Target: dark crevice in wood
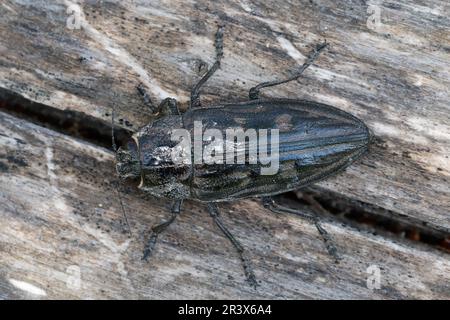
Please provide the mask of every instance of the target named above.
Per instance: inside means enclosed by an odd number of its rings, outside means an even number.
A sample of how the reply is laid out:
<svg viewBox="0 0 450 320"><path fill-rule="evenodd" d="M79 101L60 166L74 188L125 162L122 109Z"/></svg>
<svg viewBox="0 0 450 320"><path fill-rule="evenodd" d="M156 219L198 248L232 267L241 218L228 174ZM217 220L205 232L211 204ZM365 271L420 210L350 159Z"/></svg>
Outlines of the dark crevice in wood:
<svg viewBox="0 0 450 320"><path fill-rule="evenodd" d="M0 109L5 112L12 114L20 118L25 119L31 122L64 134L69 135L112 150L111 124L83 113L70 110L61 110L39 103L34 102L4 88L0 88ZM116 143L120 146L130 137L131 132L116 125L115 130ZM119 122L120 118L115 120Z"/></svg>
<svg viewBox="0 0 450 320"><path fill-rule="evenodd" d="M348 198L334 192L317 187L309 187L299 191L290 192L279 196L286 202L290 202L295 206L311 206L307 197L313 197L321 207L319 208L311 207L316 213L331 217L359 229L363 229L377 235L381 235L388 238L400 238L423 243L436 248L445 252L450 253L450 236L447 232L429 227L425 221L412 221L411 217L404 217L400 214L380 207L375 205Z"/></svg>
<svg viewBox="0 0 450 320"><path fill-rule="evenodd" d="M321 210L311 207L315 211L322 211L335 218L356 228L366 229L376 234L380 234L387 237L402 238L420 242L450 253L450 235L444 231L432 229L425 222L413 221L407 217L403 219L400 214L370 204L347 198L333 192L315 187L310 187L305 190L285 194L279 197L284 202L289 202L294 206L312 206L305 200L305 196L311 196L321 205ZM45 127L89 142L106 148L111 149L111 123L106 122L88 115L70 110L61 110L42 104L34 102L6 89L0 88L0 109L18 117ZM115 126L117 145L122 145L131 135L131 131Z"/></svg>

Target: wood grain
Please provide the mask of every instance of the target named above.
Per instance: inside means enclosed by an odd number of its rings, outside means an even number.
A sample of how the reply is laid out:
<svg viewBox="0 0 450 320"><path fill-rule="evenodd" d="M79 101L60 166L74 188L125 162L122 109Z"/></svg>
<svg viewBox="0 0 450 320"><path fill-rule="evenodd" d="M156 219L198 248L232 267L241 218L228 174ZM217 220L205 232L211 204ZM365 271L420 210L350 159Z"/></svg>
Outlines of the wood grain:
<svg viewBox="0 0 450 320"><path fill-rule="evenodd" d="M114 101L123 125L136 129L152 118L136 93L136 85L141 82L148 87L155 101L167 96L176 97L186 108L190 89L214 59L213 38L217 22L225 24L225 54L222 67L204 89L204 103L245 100L250 87L261 81L286 76L303 62L306 55L316 43L326 38L332 47L305 74L298 82L263 91L264 96L305 98L331 104L353 113L365 121L378 138L369 156L338 177L321 184L325 188L384 208L439 230L449 231L450 188L449 183L450 120L449 111L450 48L448 2L435 0L414 4L409 1L369 2L365 5L356 0L336 3L331 1L247 1L199 1L188 4L182 1L108 1L104 2L86 1L79 5L72 1L6 1L0 5L0 29L2 41L0 47L0 86L56 108L77 110L107 121ZM381 24L375 28L366 22L374 5L380 10ZM81 12L80 29L67 28L77 12Z"/></svg>
<svg viewBox="0 0 450 320"><path fill-rule="evenodd" d="M434 230L450 233L450 33L450 4L446 0L415 1L274 1L239 0L233 1L60 1L5 0L0 3L0 87L56 109L81 112L102 121L109 121L113 103L122 127L135 130L153 118L135 91L141 81L149 90L156 102L168 96L177 98L183 110L187 107L191 88L214 60L213 38L217 22L225 25L223 66L203 89L203 104L246 100L249 88L262 81L286 77L301 64L314 45L325 39L332 45L297 82L263 91L261 96L309 99L330 104L352 113L365 121L377 138L369 154L338 176L319 184L321 188L392 211L391 215ZM124 225L114 181L112 155L105 150L2 114L0 141L3 145L1 171L0 297L101 298L449 298L449 257L428 247L407 242L398 243L332 222L326 224L346 258L339 267L331 263L313 227L295 217L274 217L253 200L221 205L225 220L250 251L262 286L256 292L245 286L239 262L233 250L207 217L204 206L189 201L179 220L163 238L154 260L148 264L139 261L145 230L166 215L168 204L161 200L147 199L130 187L123 189L123 200L131 221L133 235L129 236ZM373 291L366 288L366 268L373 264L382 267L382 289ZM68 276L76 272L81 267L82 286L76 289ZM381 23L374 26L369 22L374 11L379 10ZM80 12L80 29L69 27Z"/></svg>
<svg viewBox="0 0 450 320"><path fill-rule="evenodd" d="M332 298L397 299L426 298L450 299L450 285L448 281L450 262L446 254L413 243L398 243L332 222L323 224L335 239L343 259L340 264L333 263L313 225L294 216L274 214L262 208L260 203L252 200L220 205L225 222L248 250L260 285L256 291L246 284L237 254L211 220L203 205L187 201L179 218L161 238L154 256L148 263L141 261L144 240L151 225L168 216L167 208L170 204L153 198L146 199L133 187L122 188L123 203L129 219L132 235L124 222L117 192L114 184L113 155L106 150L45 129L0 112L0 164L2 171L0 178L1 211L0 236L0 298L74 298L78 299L169 298L274 298L279 299ZM367 289L367 268L376 264L381 270L381 290Z"/></svg>

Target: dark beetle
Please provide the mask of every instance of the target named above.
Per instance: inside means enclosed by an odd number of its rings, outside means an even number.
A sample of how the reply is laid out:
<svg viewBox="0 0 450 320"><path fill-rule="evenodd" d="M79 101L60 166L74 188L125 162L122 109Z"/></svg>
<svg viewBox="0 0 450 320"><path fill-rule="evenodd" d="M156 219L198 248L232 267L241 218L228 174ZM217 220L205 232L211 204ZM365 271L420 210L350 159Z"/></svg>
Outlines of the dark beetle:
<svg viewBox="0 0 450 320"><path fill-rule="evenodd" d="M139 188L155 196L174 200L171 219L152 228L152 233L144 251L144 258L149 257L155 245L157 236L172 223L179 212L183 199L192 199L206 202L210 213L219 227L232 242L239 252L247 278L252 286L256 286L256 280L250 264L241 245L231 234L222 223L215 202L234 200L251 197L262 197L266 207L273 211L295 213L312 221L324 239L329 253L338 260L337 252L327 233L321 226L317 218L276 204L270 196L303 187L332 175L345 168L366 151L370 140L370 132L363 122L350 114L331 106L311 101L287 99L259 99L259 89L280 84L297 79L306 68L312 64L326 44L317 46L304 65L291 78L281 81L266 82L250 89L250 101L224 104L211 107L200 107L199 89L219 67L223 53L222 46L222 27L219 27L215 42L217 57L215 64L192 90L190 110L181 115L174 99L167 98L156 109L141 84L138 88L146 103L156 114L156 119L138 131L128 143L125 149L121 148L117 151L117 170L120 177L139 181ZM201 121L204 125L203 129L218 129L223 131L228 128L239 127L243 129L279 129L279 169L275 175L259 175L260 164L210 164L174 163L171 159L170 152L177 142L171 140L172 129L186 129L191 133L194 129L194 121Z"/></svg>

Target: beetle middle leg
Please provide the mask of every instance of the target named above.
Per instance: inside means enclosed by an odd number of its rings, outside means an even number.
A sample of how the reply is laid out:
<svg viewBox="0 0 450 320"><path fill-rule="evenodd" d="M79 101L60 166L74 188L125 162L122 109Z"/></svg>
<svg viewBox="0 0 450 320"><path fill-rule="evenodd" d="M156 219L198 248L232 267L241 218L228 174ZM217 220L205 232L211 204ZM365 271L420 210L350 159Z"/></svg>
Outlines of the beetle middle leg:
<svg viewBox="0 0 450 320"><path fill-rule="evenodd" d="M215 36L216 61L203 77L202 77L192 90L191 93L191 97L190 108L196 108L201 106L200 99L200 89L206 82L220 67L221 60L223 56L223 26L219 26Z"/></svg>
<svg viewBox="0 0 450 320"><path fill-rule="evenodd" d="M332 239L326 230L321 225L318 217L313 215L308 214L300 211L283 206L275 202L272 198L268 197L263 197L263 203L264 207L276 213L285 213L294 214L314 223L325 244L326 248L328 252L338 263L341 259L338 254L335 246Z"/></svg>
<svg viewBox="0 0 450 320"><path fill-rule="evenodd" d="M259 99L259 94L261 89L264 88L278 85L282 84L298 79L302 74L318 57L321 51L326 48L328 44L325 41L324 43L317 45L313 51L310 54L306 61L297 72L290 77L284 80L278 80L266 82L261 83L254 87L250 89L249 94L249 98L252 100Z"/></svg>
<svg viewBox="0 0 450 320"><path fill-rule="evenodd" d="M152 227L152 232L148 241L144 249L144 252L142 260L147 260L151 255L156 244L157 239L160 233L167 229L168 226L175 221L176 217L177 217L181 210L182 200L176 200L173 205L171 211L171 215L170 219Z"/></svg>
<svg viewBox="0 0 450 320"><path fill-rule="evenodd" d="M216 224L230 241L236 249L238 253L243 264L244 272L248 282L252 287L256 288L257 284L256 278L253 271L251 264L249 260L246 256L245 250L240 243L230 232L225 226L221 220L217 206L215 203L208 203L207 206L210 214Z"/></svg>

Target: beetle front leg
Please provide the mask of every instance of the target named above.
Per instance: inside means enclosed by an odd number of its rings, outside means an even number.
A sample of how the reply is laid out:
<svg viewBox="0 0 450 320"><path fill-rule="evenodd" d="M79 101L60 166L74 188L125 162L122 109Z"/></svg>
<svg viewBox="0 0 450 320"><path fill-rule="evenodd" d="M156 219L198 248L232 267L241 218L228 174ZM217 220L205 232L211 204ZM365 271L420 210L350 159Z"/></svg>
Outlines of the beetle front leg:
<svg viewBox="0 0 450 320"><path fill-rule="evenodd" d="M225 226L221 220L217 206L215 203L208 203L207 205L210 215L213 219L216 224L230 241L236 249L238 253L243 264L244 272L248 282L252 287L256 288L257 284L256 278L249 260L246 256L245 250L244 249L238 240L234 238L234 237L230 232Z"/></svg>
<svg viewBox="0 0 450 320"><path fill-rule="evenodd" d="M152 113L154 113L158 110L157 109L154 104L150 97L150 96L144 87L142 83L140 83L136 88L139 94L141 95L145 105L150 109Z"/></svg>
<svg viewBox="0 0 450 320"><path fill-rule="evenodd" d="M264 207L270 210L275 213L288 213L297 215L305 219L314 223L325 244L326 248L328 252L335 260L338 263L341 259L338 254L335 246L332 239L326 230L321 225L318 217L313 215L307 214L303 212L282 206L275 202L272 198L268 197L263 197L263 203Z"/></svg>
<svg viewBox="0 0 450 320"><path fill-rule="evenodd" d="M159 116L176 115L180 115L177 105L177 101L172 98L165 98L156 108L153 103L148 93L145 89L142 83L137 86L138 93L142 96L145 105L150 109L153 114L158 114Z"/></svg>
<svg viewBox="0 0 450 320"><path fill-rule="evenodd" d="M249 99L254 100L259 99L259 93L262 88L274 86L282 84L298 79L302 74L317 58L322 50L326 48L328 45L325 41L324 43L317 45L313 51L309 56L307 60L297 72L293 75L287 79L283 80L278 80L266 82L261 83L254 87L250 89L249 94Z"/></svg>
<svg viewBox="0 0 450 320"><path fill-rule="evenodd" d="M206 74L203 76L192 90L191 93L191 99L190 108L197 108L201 106L200 99L200 89L206 82L220 67L221 60L223 56L223 26L219 26L215 38L216 60L212 67L208 70Z"/></svg>
<svg viewBox="0 0 450 320"><path fill-rule="evenodd" d="M157 239L160 233L167 229L168 226L172 223L173 223L176 218L180 212L181 210L182 200L176 200L173 205L171 211L171 215L170 219L152 227L152 232L148 241L144 249L144 252L142 260L147 260L151 255L156 244Z"/></svg>

